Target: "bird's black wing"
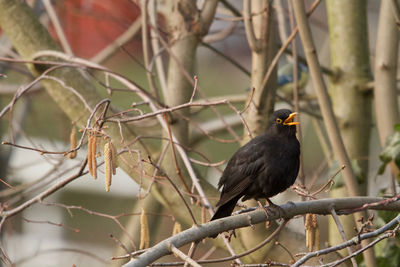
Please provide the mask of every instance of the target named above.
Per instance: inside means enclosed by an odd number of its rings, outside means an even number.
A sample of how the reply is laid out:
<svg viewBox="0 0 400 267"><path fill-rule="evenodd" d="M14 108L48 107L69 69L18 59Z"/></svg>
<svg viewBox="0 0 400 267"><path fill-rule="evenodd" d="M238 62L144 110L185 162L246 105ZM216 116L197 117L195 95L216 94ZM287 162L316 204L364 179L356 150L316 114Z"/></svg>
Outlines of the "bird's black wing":
<svg viewBox="0 0 400 267"><path fill-rule="evenodd" d="M260 135L239 149L232 157L228 163L219 182L218 187L219 188L223 187L220 199L216 206L223 205L232 199L237 197L243 193L249 186L254 181L254 177L262 170L264 161L263 156L265 149L264 135Z"/></svg>

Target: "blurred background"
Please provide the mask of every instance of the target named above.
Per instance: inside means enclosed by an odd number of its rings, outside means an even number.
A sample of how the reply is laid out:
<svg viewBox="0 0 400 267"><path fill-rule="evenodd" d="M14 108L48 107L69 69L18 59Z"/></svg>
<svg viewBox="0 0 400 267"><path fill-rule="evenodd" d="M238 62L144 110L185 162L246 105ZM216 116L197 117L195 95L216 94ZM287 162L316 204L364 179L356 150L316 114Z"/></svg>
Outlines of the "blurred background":
<svg viewBox="0 0 400 267"><path fill-rule="evenodd" d="M138 222L142 206L146 209L148 220L152 222L150 236L152 245L172 234L175 221L181 219L159 205L151 205L138 198L139 186L121 167L117 169L110 192L105 192L103 179L104 168L99 166L99 179L94 180L88 173L69 184L41 202L35 204L7 220L1 229L3 247L16 266L120 266L123 261L111 261L111 257L126 254L117 240L130 244L123 231L129 232L134 243L139 244ZM61 0L49 1L32 0L26 1L37 18L66 53L101 65L129 79L152 94L147 75L143 51L142 2L130 0ZM202 37L194 56L193 72L204 95L196 94L194 101L228 99L239 111L244 108L251 89L252 51L249 46L243 21L233 10L243 12L243 2L225 0L218 4L215 16L206 36ZM48 151L65 151L69 149L71 128L79 129L46 91L41 83L37 83L13 105L13 111L1 117L0 132L4 141ZM43 154L30 150L2 145L0 178L12 187L2 183L0 193L2 208L12 207L33 197L52 185L75 173L87 155L86 146L78 150L76 159L66 159L64 155ZM313 191L323 185L339 169L328 140L300 40L297 35L296 39L299 105L301 121L302 156L303 166L302 179L308 190ZM241 145L220 121L211 108L191 108L190 126L191 148L191 157L215 163L228 160ZM389 167L382 175L377 174L382 163L379 156L382 149L375 118L375 108L370 108L368 117L356 117L355 120L368 120L367 154L351 157L355 174L367 181L366 194L371 196L394 195L398 190L398 184ZM332 59L332 37L329 32L329 20L334 16L328 14L326 1L321 1L309 19L318 56L327 83L331 84L341 77ZM2 109L11 102L16 91L31 82L34 78L24 64L0 60L0 101ZM94 84L97 92L103 98L110 97L113 108L120 111L130 109L142 101L136 94L124 89L122 84L111 79L109 86L112 90L105 88L106 78L98 71L88 71L83 75ZM276 72L276 95L274 109L285 108L293 109L293 68L292 46L279 60ZM365 1L368 58L369 82L373 81L376 44L381 1ZM276 38L274 44L278 50L292 32L290 23L291 8L287 1L270 1L273 14L271 21ZM161 36L166 39L171 38L168 27L171 11L169 1L157 1L157 23ZM216 108L239 137L247 138L239 116L227 105L221 105ZM215 167L194 165L199 176L215 186L225 165ZM21 59L7 35L0 31L0 56ZM132 124L139 135L160 136L160 128L155 120L149 119L147 125ZM322 216L319 220L321 248L329 243L328 218ZM273 198L274 203L284 204L289 200L300 201L301 197L291 189ZM319 194L317 198L336 197L332 192L343 190L343 179L338 174L332 191ZM304 235L303 218L297 218L289 223L291 231L300 236ZM213 245L208 240L196 253L203 256ZM168 52L163 47L157 56L165 60L164 67L168 66ZM160 147L160 139L143 141L154 147ZM202 129L209 129L213 138L203 134L194 125L200 125ZM371 86L366 85L363 95L373 95ZM218 193L208 196L213 204L218 199ZM155 74L155 59L151 58L150 66ZM333 106L344 99L336 96L333 100ZM218 247L216 255L229 255ZM359 107L349 103L349 113ZM155 87L162 87L160 80L155 78ZM199 9L206 1L196 1ZM305 0L306 6L310 7L313 1ZM168 98L160 92L160 101ZM339 124L343 113L338 110ZM336 89L331 87L331 94L337 94ZM149 108L143 107L142 112L149 112ZM174 256L163 260L175 261ZM59 25L64 33L60 38ZM184 228L191 226L181 221ZM378 255L384 257L383 252L377 251Z"/></svg>

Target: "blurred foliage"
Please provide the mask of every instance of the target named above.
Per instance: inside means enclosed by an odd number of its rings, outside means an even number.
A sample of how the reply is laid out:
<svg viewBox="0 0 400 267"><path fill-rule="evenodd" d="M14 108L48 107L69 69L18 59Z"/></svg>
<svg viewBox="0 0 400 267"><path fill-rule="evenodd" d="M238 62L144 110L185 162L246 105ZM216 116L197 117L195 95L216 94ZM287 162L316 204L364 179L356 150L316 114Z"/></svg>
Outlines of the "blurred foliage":
<svg viewBox="0 0 400 267"><path fill-rule="evenodd" d="M400 168L400 124L396 124L394 127L395 131L392 135L388 136L386 140L386 144L379 156L382 163L378 170L378 175L382 175L384 172L388 163L389 163L393 160L397 167ZM400 183L400 177L397 177L397 179Z"/></svg>
<svg viewBox="0 0 400 267"><path fill-rule="evenodd" d="M377 258L377 262L379 267L395 267L399 266L400 262L400 241L397 237L397 239L385 239L380 242L374 246L375 252ZM378 211L378 216L375 223L376 227L381 227L396 217L397 213L390 211Z"/></svg>

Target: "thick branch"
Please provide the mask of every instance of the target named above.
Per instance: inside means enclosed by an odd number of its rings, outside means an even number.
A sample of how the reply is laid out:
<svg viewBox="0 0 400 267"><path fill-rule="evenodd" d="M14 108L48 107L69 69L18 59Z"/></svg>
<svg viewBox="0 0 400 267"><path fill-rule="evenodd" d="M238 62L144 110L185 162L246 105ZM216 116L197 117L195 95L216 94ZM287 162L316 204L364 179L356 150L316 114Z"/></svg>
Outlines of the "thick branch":
<svg viewBox="0 0 400 267"><path fill-rule="evenodd" d="M178 248L184 245L207 237L219 233L230 230L249 226L267 221L275 220L280 217L276 214L271 214L268 218L263 210L256 210L250 212L228 217L203 224L198 227L193 227L167 239L159 243L125 265L125 267L134 267L145 266L170 253L169 244L171 244ZM280 206L284 211L285 216L283 218L288 219L298 215L309 213L324 215L330 214L333 206L337 213L347 212L354 212L351 210L357 210L367 204L380 202L380 205L369 205L368 208L379 210L387 210L400 211L400 202L383 203L384 198L364 197L356 197L352 198L330 199L315 200L304 202L288 203L284 205Z"/></svg>

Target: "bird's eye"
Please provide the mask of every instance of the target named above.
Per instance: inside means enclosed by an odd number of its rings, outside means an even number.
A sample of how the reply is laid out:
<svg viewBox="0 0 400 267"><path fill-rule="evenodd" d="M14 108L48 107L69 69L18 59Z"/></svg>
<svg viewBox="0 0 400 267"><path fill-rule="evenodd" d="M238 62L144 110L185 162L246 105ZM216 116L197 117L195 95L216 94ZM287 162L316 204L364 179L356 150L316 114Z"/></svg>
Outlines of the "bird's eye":
<svg viewBox="0 0 400 267"><path fill-rule="evenodd" d="M277 124L281 124L282 123L282 119L278 118L277 117L276 122Z"/></svg>

